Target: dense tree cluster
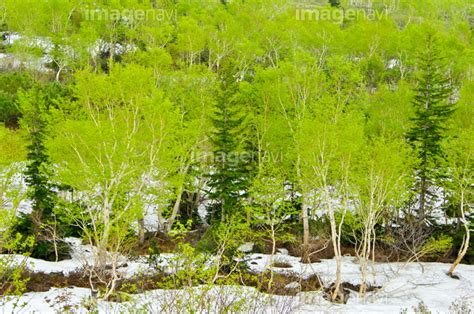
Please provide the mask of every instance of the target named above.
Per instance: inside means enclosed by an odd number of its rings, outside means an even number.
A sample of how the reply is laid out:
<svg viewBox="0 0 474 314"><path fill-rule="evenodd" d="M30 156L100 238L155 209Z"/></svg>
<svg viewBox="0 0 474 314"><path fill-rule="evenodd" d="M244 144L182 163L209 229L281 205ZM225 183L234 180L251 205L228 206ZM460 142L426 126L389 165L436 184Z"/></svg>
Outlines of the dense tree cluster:
<svg viewBox="0 0 474 314"><path fill-rule="evenodd" d="M473 12L468 0L399 1L395 9L391 0L380 0L374 9L383 12L374 19L362 14L341 20L296 18L317 10L340 12L351 9L352 1L331 1L315 7L284 0L236 1L161 0L125 1L59 0L54 1L0 0L0 106L1 216L2 243L19 234L24 240L33 237L36 244L22 251L39 251L39 244L67 236L80 236L101 249L97 264L105 263L107 252L123 252L130 242L142 244L151 230L147 227L152 220L164 234L193 229L207 229L198 247L216 251L209 241L226 225L232 225L234 241L259 241L263 238L272 239L274 254L276 242L297 241L303 262L311 261L316 236L330 241L340 271L344 245L353 247L365 271L376 249L391 249L401 260L445 254L472 262L474 253L468 248L472 226L474 141ZM17 214L24 199L32 200L32 213ZM21 172L28 187L22 194L14 175ZM340 277L332 291L333 300L340 298Z"/></svg>

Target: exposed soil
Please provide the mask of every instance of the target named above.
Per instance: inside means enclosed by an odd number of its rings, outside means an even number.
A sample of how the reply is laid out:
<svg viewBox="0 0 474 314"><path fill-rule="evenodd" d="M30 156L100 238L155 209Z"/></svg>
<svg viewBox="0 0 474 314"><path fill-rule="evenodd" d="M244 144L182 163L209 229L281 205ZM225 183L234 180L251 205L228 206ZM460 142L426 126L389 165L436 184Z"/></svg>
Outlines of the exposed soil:
<svg viewBox="0 0 474 314"><path fill-rule="evenodd" d="M361 285L359 284L355 285L351 283L346 282L342 282L340 288L339 287L339 292L336 298L336 299L332 301L336 303L346 304L348 300L350 295L350 291L348 290L351 290L355 292L359 292ZM334 293L335 285L334 283L329 286L329 287L324 289L324 298L327 300L331 301L332 294ZM366 288L366 292L376 291L377 290L382 288L379 286L375 286L367 285Z"/></svg>
<svg viewBox="0 0 474 314"><path fill-rule="evenodd" d="M81 273L70 273L67 277L62 273L51 273L47 274L43 273L23 272L21 276L22 281L26 279L26 283L25 292L44 292L49 291L52 287L63 288L74 286L77 287L90 288L90 284L88 278ZM0 295L10 294L15 288L11 285L7 284L3 284L0 289Z"/></svg>
<svg viewBox="0 0 474 314"><path fill-rule="evenodd" d="M301 291L318 291L322 289L321 282L317 274L304 279L292 274L282 274L266 272L262 274L253 274L247 273L241 274L239 280L233 284L254 287L261 292L279 295L288 295L292 296ZM86 274L78 272L71 273L66 276L62 273L42 273L24 272L21 279L27 279L25 292L46 292L53 288L65 288L72 287L91 288L88 276ZM190 284L196 286L205 282L180 282L172 281L167 274L159 273L153 276L138 276L131 279L123 280L119 281L117 287L117 293L122 292L131 294L142 293L149 290L173 288L178 289ZM13 286L5 285L0 290L0 295L10 294ZM105 284L93 279L94 289L100 290L105 288Z"/></svg>
<svg viewBox="0 0 474 314"><path fill-rule="evenodd" d="M276 262L271 265L270 266L270 267L279 268L292 268L292 265L288 263L282 262Z"/></svg>
<svg viewBox="0 0 474 314"><path fill-rule="evenodd" d="M331 244L327 245L327 240L317 239L311 239L309 244L310 262L315 263L319 262L323 259L332 259L334 256L334 251ZM402 262L408 260L396 252L391 248L378 245L375 251L375 262L385 263L392 262ZM431 262L452 263L456 257L456 254L452 249L442 256L424 256L419 259L420 262ZM302 256L303 251L302 249L302 245L298 243L278 243L278 248L284 248L288 250L289 255L298 257ZM343 256L357 256L353 246L346 246L342 245L341 250ZM272 251L264 253L268 254Z"/></svg>
<svg viewBox="0 0 474 314"><path fill-rule="evenodd" d="M266 272L262 274L250 274L241 278L245 286L249 286L254 287L261 292L277 295L282 295L293 296L302 291L318 291L322 289L322 284L319 276L313 275L307 278L302 278L292 274L285 274L273 273L273 278L271 272ZM272 282L270 286L270 281Z"/></svg>
<svg viewBox="0 0 474 314"><path fill-rule="evenodd" d="M88 277L79 272L71 273L67 276L62 273L49 273L51 274L26 272L23 275L24 278L29 278L29 279L26 285L27 292L44 292L49 291L52 287L61 288L65 288L75 286L75 287L90 288L90 285Z"/></svg>
<svg viewBox="0 0 474 314"><path fill-rule="evenodd" d="M161 232L147 233L143 244L136 244L131 251L137 255L144 255L149 254L153 250L163 253L169 253L176 252L178 245L178 241ZM323 259L332 259L334 256L334 251L332 245L328 239L313 238L310 239L309 248L309 260L306 262L315 263L319 262ZM385 263L406 261L406 258L392 248L379 245L375 251L375 261ZM296 243L278 241L276 247L286 249L291 256L301 257L303 252L301 240ZM442 256L423 256L418 260L422 262L435 262L450 263L454 261L456 253L453 249ZM182 241L195 247L196 243L200 240L206 229L201 228L188 233ZM271 254L272 248L272 244L270 239L263 239L260 244L255 246L253 253ZM343 256L357 256L354 247L350 245L342 245L341 250Z"/></svg>
<svg viewBox="0 0 474 314"><path fill-rule="evenodd" d="M169 253L176 252L178 245L178 241L175 239L162 232L155 232L151 233L147 233L145 236L145 241L141 244L137 243L133 248L134 254L141 255L145 255L150 253L150 249L157 250L162 253ZM197 229L187 233L185 237L181 241L195 246L200 239L204 233L205 229Z"/></svg>
<svg viewBox="0 0 474 314"><path fill-rule="evenodd" d="M266 272L262 274L252 274L244 271L233 283L239 285L254 287L261 292L279 295L295 295L301 291L319 291L324 289L325 295L329 299L334 287L323 288L320 278L316 275L304 279L294 274L283 274ZM62 273L38 273L24 272L21 279L26 279L26 292L45 292L54 287L59 288L76 287L91 288L88 276L82 272L70 273L67 277ZM195 286L206 283L186 278L181 282L171 281L169 275L162 273L158 273L153 276L145 276L119 281L117 287L117 292L122 292L132 294L156 289L179 288L186 286ZM177 250L178 242L162 233L146 234L144 244L136 245L133 250L134 254L139 255L161 252L173 252ZM331 259L335 256L332 246L327 239L320 239L312 238L309 247L310 257L309 261L313 263L319 262L323 259ZM375 259L378 262L392 262L403 261L390 248L377 247ZM287 249L290 256L302 256L302 245L298 243L292 243L278 242L277 247ZM349 295L348 290L359 291L361 285L353 285L349 283L343 283L337 302L345 303ZM183 241L195 246L203 234L205 230L197 230L189 233ZM448 252L445 256L435 258L427 256L419 260L427 262L449 262L453 261L452 252ZM0 295L12 293L13 287L3 282L0 286ZM271 254L271 245L260 245L257 249L259 253ZM343 255L356 256L354 247L342 247ZM105 288L105 284L94 278L92 282L95 289L100 290ZM292 268L290 264L282 262L276 262L271 267L276 268ZM378 287L367 286L367 292L379 289ZM271 241L262 241L267 244Z"/></svg>
<svg viewBox="0 0 474 314"><path fill-rule="evenodd" d="M283 274L266 272L262 274L243 273L235 284L252 287L261 292L276 295L294 296L298 293L304 291L319 291L323 290L325 294L325 298L329 300L334 288L333 284L326 288L323 287L320 278L316 275L312 275L306 278L302 278L294 274ZM73 287L90 288L89 278L82 273L77 272L72 273L67 276L62 273L38 273L24 272L22 278L28 278L26 285L26 292L44 292L48 291L52 288L64 288ZM134 294L156 289L179 288L183 288L183 283L173 282L176 286L168 286L172 282L166 274L157 274L154 276L140 276L132 279L119 281L118 283L117 292L111 301L120 302L120 293ZM361 285L354 285L350 283L344 282L341 286L339 297L335 302L346 303L349 296L349 290L358 292ZM97 280L93 280L94 288L100 290L106 286ZM374 291L382 287L367 285L367 292ZM8 290L8 285L0 290L0 294L5 294ZM202 283L199 282L192 282L196 286Z"/></svg>

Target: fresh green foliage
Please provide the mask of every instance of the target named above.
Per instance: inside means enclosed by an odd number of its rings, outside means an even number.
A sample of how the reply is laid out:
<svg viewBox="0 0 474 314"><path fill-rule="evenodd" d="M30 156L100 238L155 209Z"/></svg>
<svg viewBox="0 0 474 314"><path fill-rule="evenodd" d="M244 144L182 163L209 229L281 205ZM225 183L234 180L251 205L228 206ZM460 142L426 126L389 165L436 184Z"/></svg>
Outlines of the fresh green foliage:
<svg viewBox="0 0 474 314"><path fill-rule="evenodd" d="M7 72L5 73L0 73L0 121L4 123L6 127L17 128L19 120L21 114L16 102L17 102L17 93L22 89L26 89L31 88L32 80L27 73L23 73L13 72L11 73Z"/></svg>
<svg viewBox="0 0 474 314"><path fill-rule="evenodd" d="M391 250L403 260L451 258L456 262L471 261L472 203L474 61L472 5L468 0L396 1L299 1L273 0L246 1L150 0L97 1L93 0L0 0L0 251L57 260L68 255L62 238L73 235L96 247L92 264L85 268L93 286L100 282L100 297L129 300L131 296L118 290L122 281L118 257L150 252L150 263L159 268L162 253L178 247L175 276L163 281L162 288L185 288L191 297L195 284L230 284L244 281L240 246L251 241L257 249L275 254L282 244L300 255L305 264L332 253L336 262L336 282L329 294L333 302L344 302L341 272L345 251L356 252L363 281L379 250ZM19 270L9 271L11 265L0 265L0 273L20 293L24 287L18 276ZM272 270L265 284L269 292L276 283ZM365 294L365 284L360 284L360 294ZM138 291L132 282L129 293Z"/></svg>

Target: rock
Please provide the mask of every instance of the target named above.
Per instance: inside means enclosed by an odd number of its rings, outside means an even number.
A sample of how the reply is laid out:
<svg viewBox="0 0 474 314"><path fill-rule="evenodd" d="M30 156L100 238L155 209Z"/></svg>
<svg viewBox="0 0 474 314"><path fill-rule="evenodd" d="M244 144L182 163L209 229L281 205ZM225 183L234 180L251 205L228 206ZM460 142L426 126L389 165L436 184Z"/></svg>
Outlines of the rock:
<svg viewBox="0 0 474 314"><path fill-rule="evenodd" d="M245 253L249 253L252 252L254 245L254 243L250 242L249 242L242 244L238 249L238 251Z"/></svg>
<svg viewBox="0 0 474 314"><path fill-rule="evenodd" d="M350 291L344 287L344 283L343 285L342 283L337 294L335 298L336 299L332 299L332 295L336 286L333 282L329 287L325 289L325 293L324 298L329 301L334 302L332 303L346 304L348 300L350 295Z"/></svg>
<svg viewBox="0 0 474 314"><path fill-rule="evenodd" d="M283 288L290 290L297 290L301 289L301 287L300 283L299 283L295 281L293 282L292 282L284 286L286 287Z"/></svg>
<svg viewBox="0 0 474 314"><path fill-rule="evenodd" d="M286 249L284 248L281 248L277 249L278 253L282 254L283 255L288 255L289 253L290 252Z"/></svg>

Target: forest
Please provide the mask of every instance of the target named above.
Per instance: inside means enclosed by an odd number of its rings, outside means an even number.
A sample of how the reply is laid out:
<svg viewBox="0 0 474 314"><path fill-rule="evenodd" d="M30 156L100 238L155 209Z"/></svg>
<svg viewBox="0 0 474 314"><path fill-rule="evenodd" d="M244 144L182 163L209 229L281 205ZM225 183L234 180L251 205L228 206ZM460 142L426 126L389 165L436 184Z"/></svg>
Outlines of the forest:
<svg viewBox="0 0 474 314"><path fill-rule="evenodd" d="M467 0L0 0L0 311L7 313L463 313L474 313L474 176L474 4Z"/></svg>

